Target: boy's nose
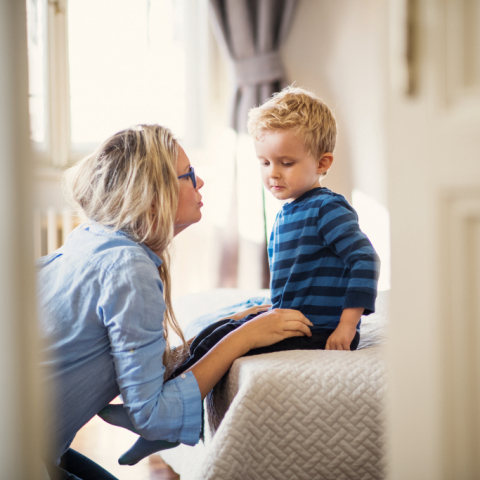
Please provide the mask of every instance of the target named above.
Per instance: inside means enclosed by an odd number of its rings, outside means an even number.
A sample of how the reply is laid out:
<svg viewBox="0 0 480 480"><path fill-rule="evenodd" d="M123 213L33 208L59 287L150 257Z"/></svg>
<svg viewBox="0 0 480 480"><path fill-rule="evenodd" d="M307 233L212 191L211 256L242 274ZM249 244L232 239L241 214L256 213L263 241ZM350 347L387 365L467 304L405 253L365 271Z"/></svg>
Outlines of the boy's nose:
<svg viewBox="0 0 480 480"><path fill-rule="evenodd" d="M279 172L277 168L273 167L272 167L269 173L269 177L272 178L278 178L279 176Z"/></svg>

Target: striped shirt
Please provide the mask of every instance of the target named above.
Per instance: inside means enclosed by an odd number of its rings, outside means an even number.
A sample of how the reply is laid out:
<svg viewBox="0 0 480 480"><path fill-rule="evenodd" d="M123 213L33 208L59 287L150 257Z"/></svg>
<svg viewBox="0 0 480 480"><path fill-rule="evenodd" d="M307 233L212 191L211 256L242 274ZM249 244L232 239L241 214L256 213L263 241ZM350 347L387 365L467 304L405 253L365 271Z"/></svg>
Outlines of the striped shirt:
<svg viewBox="0 0 480 480"><path fill-rule="evenodd" d="M294 201L284 205L277 215L271 235L268 249L271 278L271 286L272 308L285 308L299 310L313 323L312 332L337 328L343 308L364 307L364 316L374 312L380 262L372 244L359 227L357 213L344 197L325 188L311 189Z"/></svg>

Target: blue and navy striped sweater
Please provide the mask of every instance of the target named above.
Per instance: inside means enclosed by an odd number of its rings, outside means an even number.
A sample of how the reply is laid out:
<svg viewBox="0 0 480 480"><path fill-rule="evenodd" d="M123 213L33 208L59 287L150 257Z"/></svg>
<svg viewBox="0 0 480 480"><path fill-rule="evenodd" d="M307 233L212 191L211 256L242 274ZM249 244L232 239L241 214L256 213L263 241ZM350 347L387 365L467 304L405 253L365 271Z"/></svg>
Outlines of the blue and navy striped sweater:
<svg viewBox="0 0 480 480"><path fill-rule="evenodd" d="M272 308L286 308L299 310L313 323L312 332L336 328L344 308L364 307L364 316L374 312L380 261L369 239L360 230L356 212L343 196L335 193L326 188L314 188L292 202L284 205L278 214L272 232L268 249L271 277L271 290Z"/></svg>

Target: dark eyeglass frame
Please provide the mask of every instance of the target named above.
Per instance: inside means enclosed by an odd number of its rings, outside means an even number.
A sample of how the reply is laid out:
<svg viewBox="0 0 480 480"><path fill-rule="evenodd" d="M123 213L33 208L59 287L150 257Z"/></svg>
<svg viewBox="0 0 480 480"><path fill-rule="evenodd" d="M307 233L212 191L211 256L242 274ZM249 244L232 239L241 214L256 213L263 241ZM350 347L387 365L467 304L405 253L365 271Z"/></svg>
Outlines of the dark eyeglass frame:
<svg viewBox="0 0 480 480"><path fill-rule="evenodd" d="M189 173L176 177L179 179L187 177L190 177L191 180L195 190L196 188L196 178L194 169L191 165L189 168Z"/></svg>

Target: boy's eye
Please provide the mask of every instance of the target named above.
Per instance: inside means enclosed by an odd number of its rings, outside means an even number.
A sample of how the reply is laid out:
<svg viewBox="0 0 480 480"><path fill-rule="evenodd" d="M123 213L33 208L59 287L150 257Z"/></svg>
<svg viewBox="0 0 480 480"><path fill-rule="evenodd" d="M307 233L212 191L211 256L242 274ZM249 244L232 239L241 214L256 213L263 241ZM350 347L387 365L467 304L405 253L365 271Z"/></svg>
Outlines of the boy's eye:
<svg viewBox="0 0 480 480"><path fill-rule="evenodd" d="M293 164L293 162L283 162L282 165L285 166L292 166Z"/></svg>

